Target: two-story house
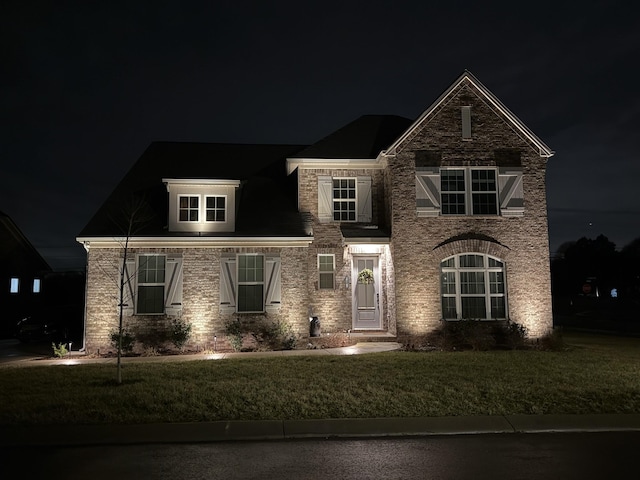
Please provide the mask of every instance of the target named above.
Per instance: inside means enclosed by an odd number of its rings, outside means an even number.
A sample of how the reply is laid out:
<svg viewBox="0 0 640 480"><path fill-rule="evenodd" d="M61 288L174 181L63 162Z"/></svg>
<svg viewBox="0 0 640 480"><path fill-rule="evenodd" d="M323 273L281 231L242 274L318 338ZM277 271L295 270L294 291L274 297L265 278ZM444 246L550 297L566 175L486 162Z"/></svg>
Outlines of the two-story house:
<svg viewBox="0 0 640 480"><path fill-rule="evenodd" d="M149 147L77 238L87 249L86 349L108 348L110 334L118 325L118 273L127 244L125 322L131 330L147 331L162 328L178 316L192 324L194 342L203 345L223 336L225 322L234 317L247 322L258 319L279 319L291 324L300 335L309 335L309 315L319 316L324 331L352 331L392 337L401 333L426 333L445 321L464 319L498 320L510 319L525 326L532 337L544 335L552 326L545 178L546 160L554 153L469 72L465 72L415 121L395 116L363 116L310 146L155 143Z"/></svg>

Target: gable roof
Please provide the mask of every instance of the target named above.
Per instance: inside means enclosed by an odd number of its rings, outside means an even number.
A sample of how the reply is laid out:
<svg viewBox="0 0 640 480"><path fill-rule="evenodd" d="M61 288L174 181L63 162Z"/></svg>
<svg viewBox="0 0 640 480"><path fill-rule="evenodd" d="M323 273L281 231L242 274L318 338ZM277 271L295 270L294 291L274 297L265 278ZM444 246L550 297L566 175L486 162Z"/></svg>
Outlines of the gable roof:
<svg viewBox="0 0 640 480"><path fill-rule="evenodd" d="M470 86L478 95L483 97L488 106L496 113L504 117L513 127L517 134L527 141L532 147L537 149L540 156L549 157L553 156L554 152L538 137L469 71L465 70L451 86L428 108L421 114L418 118L388 149L385 153L388 155L394 155L407 139L413 136L414 133L428 123L431 118L439 111L439 107L447 102L460 87L464 85Z"/></svg>
<svg viewBox="0 0 640 480"><path fill-rule="evenodd" d="M289 158L351 159L374 159L406 130L413 123L410 119L393 115L364 115L355 120L294 155Z"/></svg>
<svg viewBox="0 0 640 480"><path fill-rule="evenodd" d="M27 274L32 274L36 272L44 272L51 271L51 268L23 233L8 215L0 211L0 271L4 274L12 275Z"/></svg>
<svg viewBox="0 0 640 480"><path fill-rule="evenodd" d="M238 194L239 208L236 218L236 233L205 234L209 236L277 235L282 236L306 236L301 216L297 210L294 179L285 175L286 157L299 151L305 146L295 145L278 145L160 142L153 142L124 177L104 203L79 234L79 238L123 236L125 232L118 225L117 217L122 215L123 207L133 198L143 198L148 208L148 220L141 229L136 232L136 236L187 236L200 235L186 232L167 232L168 195L162 178L197 179L217 179L240 180L241 186Z"/></svg>

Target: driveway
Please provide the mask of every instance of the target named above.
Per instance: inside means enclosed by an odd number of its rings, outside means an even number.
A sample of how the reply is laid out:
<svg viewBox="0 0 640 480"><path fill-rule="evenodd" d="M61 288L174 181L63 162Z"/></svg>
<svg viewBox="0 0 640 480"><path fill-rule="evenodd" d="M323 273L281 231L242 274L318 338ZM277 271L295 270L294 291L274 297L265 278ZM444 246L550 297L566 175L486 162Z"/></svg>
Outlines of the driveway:
<svg viewBox="0 0 640 480"><path fill-rule="evenodd" d="M14 362L20 360L27 360L36 359L44 357L50 357L52 354L52 349L51 344L47 342L29 343L22 343L16 339L2 339L0 342L0 363Z"/></svg>

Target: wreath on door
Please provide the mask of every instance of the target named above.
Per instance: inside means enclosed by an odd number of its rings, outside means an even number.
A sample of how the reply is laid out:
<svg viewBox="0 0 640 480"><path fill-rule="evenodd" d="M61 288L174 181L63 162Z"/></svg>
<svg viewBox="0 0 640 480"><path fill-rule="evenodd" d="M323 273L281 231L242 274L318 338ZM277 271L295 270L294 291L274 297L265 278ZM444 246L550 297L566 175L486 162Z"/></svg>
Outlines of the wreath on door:
<svg viewBox="0 0 640 480"><path fill-rule="evenodd" d="M366 268L362 270L361 270L358 275L358 283L365 284L370 284L374 282L373 271L370 269Z"/></svg>

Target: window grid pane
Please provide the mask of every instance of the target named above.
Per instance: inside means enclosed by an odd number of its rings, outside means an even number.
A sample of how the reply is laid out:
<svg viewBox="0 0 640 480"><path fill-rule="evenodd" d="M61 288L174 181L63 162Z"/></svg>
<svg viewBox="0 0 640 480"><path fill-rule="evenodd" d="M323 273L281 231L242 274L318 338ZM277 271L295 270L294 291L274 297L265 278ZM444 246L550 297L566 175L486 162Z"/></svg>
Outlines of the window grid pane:
<svg viewBox="0 0 640 480"><path fill-rule="evenodd" d="M205 217L207 222L225 222L225 210L226 198L222 196L207 196L205 206Z"/></svg>
<svg viewBox="0 0 640 480"><path fill-rule="evenodd" d="M137 271L138 285L137 290L138 294L136 310L138 314L160 314L164 313L165 271L166 263L166 259L164 255L140 255L138 258L138 273Z"/></svg>
<svg viewBox="0 0 640 480"><path fill-rule="evenodd" d="M319 254L318 257L319 283L319 288L324 289L334 289L334 256L331 254Z"/></svg>
<svg viewBox="0 0 640 480"><path fill-rule="evenodd" d="M472 208L473 214L480 215L495 215L498 213L497 208L497 187L495 174L494 170L481 169L483 170L471 170L472 184ZM475 193L477 192L488 192L486 193Z"/></svg>
<svg viewBox="0 0 640 480"><path fill-rule="evenodd" d="M444 319L507 319L507 305L504 266L503 262L485 255L473 254L461 254L441 261L441 295L442 315Z"/></svg>
<svg viewBox="0 0 640 480"><path fill-rule="evenodd" d="M490 284L490 294L504 294L504 287L503 272L489 272Z"/></svg>
<svg viewBox="0 0 640 480"><path fill-rule="evenodd" d="M334 221L356 221L356 181L353 177L349 179L333 179L333 201Z"/></svg>
<svg viewBox="0 0 640 480"><path fill-rule="evenodd" d="M483 272L460 272L460 276L461 292L464 295L482 295L485 293L484 274Z"/></svg>
<svg viewBox="0 0 640 480"><path fill-rule="evenodd" d="M199 218L199 196L179 196L179 221L186 222L198 222Z"/></svg>
<svg viewBox="0 0 640 480"><path fill-rule="evenodd" d="M506 315L505 298L503 297L491 297L491 318L498 319L505 319Z"/></svg>
<svg viewBox="0 0 640 480"><path fill-rule="evenodd" d="M467 168L465 169L441 169L440 174L441 204L441 215L498 215L498 186L496 170L488 168L478 169Z"/></svg>
<svg viewBox="0 0 640 480"><path fill-rule="evenodd" d="M164 312L164 286L141 286L138 290L138 306L137 310L139 314L156 314Z"/></svg>
<svg viewBox="0 0 640 480"><path fill-rule="evenodd" d="M442 297L442 311L444 319L457 319L456 302L456 297Z"/></svg>
<svg viewBox="0 0 640 480"><path fill-rule="evenodd" d="M460 255L460 268L484 268L484 259L482 255Z"/></svg>
<svg viewBox="0 0 640 480"><path fill-rule="evenodd" d="M448 294L455 294L456 292L455 272L443 272L441 278L441 286L443 295Z"/></svg>
<svg viewBox="0 0 640 480"><path fill-rule="evenodd" d="M441 199L442 214L447 215L463 215L466 213L465 200L465 170L441 170Z"/></svg>
<svg viewBox="0 0 640 480"><path fill-rule="evenodd" d="M461 299L462 303L462 319L482 319L486 318L486 314L485 297L464 297L464 295Z"/></svg>
<svg viewBox="0 0 640 480"><path fill-rule="evenodd" d="M264 257L261 255L238 255L238 312L260 312L264 310Z"/></svg>
<svg viewBox="0 0 640 480"><path fill-rule="evenodd" d="M238 312L259 312L263 310L263 284L256 284L254 285L239 285L238 290Z"/></svg>
<svg viewBox="0 0 640 480"><path fill-rule="evenodd" d="M333 289L334 287L334 277L333 273L327 273L321 272L319 275L319 288L324 289Z"/></svg>

